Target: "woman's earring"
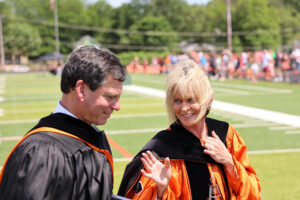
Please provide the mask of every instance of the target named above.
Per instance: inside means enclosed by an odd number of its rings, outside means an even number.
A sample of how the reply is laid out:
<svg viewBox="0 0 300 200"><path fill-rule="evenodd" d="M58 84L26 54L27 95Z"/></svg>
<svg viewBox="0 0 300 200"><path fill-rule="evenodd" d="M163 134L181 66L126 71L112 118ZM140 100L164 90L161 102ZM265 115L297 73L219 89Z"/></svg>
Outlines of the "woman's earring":
<svg viewBox="0 0 300 200"><path fill-rule="evenodd" d="M211 108L211 106L209 106L206 111L206 117L209 113Z"/></svg>

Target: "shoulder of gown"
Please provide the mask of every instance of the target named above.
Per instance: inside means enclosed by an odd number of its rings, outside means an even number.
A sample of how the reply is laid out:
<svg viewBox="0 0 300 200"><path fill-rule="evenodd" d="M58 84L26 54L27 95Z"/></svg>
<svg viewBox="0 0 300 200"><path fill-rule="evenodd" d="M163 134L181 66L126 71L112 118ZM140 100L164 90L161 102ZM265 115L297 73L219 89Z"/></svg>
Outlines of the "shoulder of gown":
<svg viewBox="0 0 300 200"><path fill-rule="evenodd" d="M93 150L82 142L78 140L62 135L45 132L32 135L27 138L16 148L10 157L5 167L3 176L0 187L0 199L75 199L90 199L88 198L106 199L111 196L112 180L112 174L110 166L104 154L102 154ZM99 190L105 191L101 195Z"/></svg>

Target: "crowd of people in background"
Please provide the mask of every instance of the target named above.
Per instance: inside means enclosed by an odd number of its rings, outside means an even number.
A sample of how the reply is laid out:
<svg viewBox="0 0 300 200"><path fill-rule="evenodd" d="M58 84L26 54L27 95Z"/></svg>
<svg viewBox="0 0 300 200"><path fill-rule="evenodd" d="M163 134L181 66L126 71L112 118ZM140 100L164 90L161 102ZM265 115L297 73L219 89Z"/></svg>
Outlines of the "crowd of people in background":
<svg viewBox="0 0 300 200"><path fill-rule="evenodd" d="M251 52L231 53L230 51L226 50L220 53L214 53L190 51L189 54L171 54L164 57L154 57L151 62L146 59L141 60L136 56L128 66L127 64L127 71L135 73L145 73L158 74L167 73L180 61L190 58L199 64L205 71L211 79L223 81L223 80L237 78L250 80L254 82L258 80L263 80L281 82L299 82L300 78L300 49L294 49L292 52L268 50L263 50ZM292 77L296 77L295 80L291 80Z"/></svg>

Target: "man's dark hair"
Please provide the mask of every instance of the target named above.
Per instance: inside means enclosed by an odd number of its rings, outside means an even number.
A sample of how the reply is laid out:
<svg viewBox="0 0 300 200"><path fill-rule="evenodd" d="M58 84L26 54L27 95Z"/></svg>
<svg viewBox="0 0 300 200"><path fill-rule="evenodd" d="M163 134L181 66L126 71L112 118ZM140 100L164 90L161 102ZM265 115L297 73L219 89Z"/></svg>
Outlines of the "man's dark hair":
<svg viewBox="0 0 300 200"><path fill-rule="evenodd" d="M64 93L69 93L71 89L75 88L77 80L83 80L89 87L93 91L100 87L108 74L113 76L112 77L116 80L123 82L126 78L126 70L124 66L120 62L119 58L107 51L101 50L93 46L83 46L76 49L72 52L65 65L62 73L61 82L61 91Z"/></svg>

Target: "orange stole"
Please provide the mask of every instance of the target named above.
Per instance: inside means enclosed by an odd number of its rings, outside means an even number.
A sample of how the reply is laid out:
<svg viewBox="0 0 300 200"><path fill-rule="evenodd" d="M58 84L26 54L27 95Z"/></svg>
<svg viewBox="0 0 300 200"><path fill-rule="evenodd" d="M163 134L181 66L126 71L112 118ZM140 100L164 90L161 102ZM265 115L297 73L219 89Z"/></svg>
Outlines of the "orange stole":
<svg viewBox="0 0 300 200"><path fill-rule="evenodd" d="M7 162L9 158L16 149L26 138L35 133L40 132L50 132L59 134L74 138L83 142L96 151L101 153L105 155L107 158L111 166L112 170L112 175L114 171L113 168L113 160L112 156L108 150L101 149L80 138L76 136L71 134L54 128L48 127L41 127L31 131L22 138L14 147L8 156L3 166L0 176L0 185L1 183L5 167ZM113 177L113 181L114 183L114 179Z"/></svg>

